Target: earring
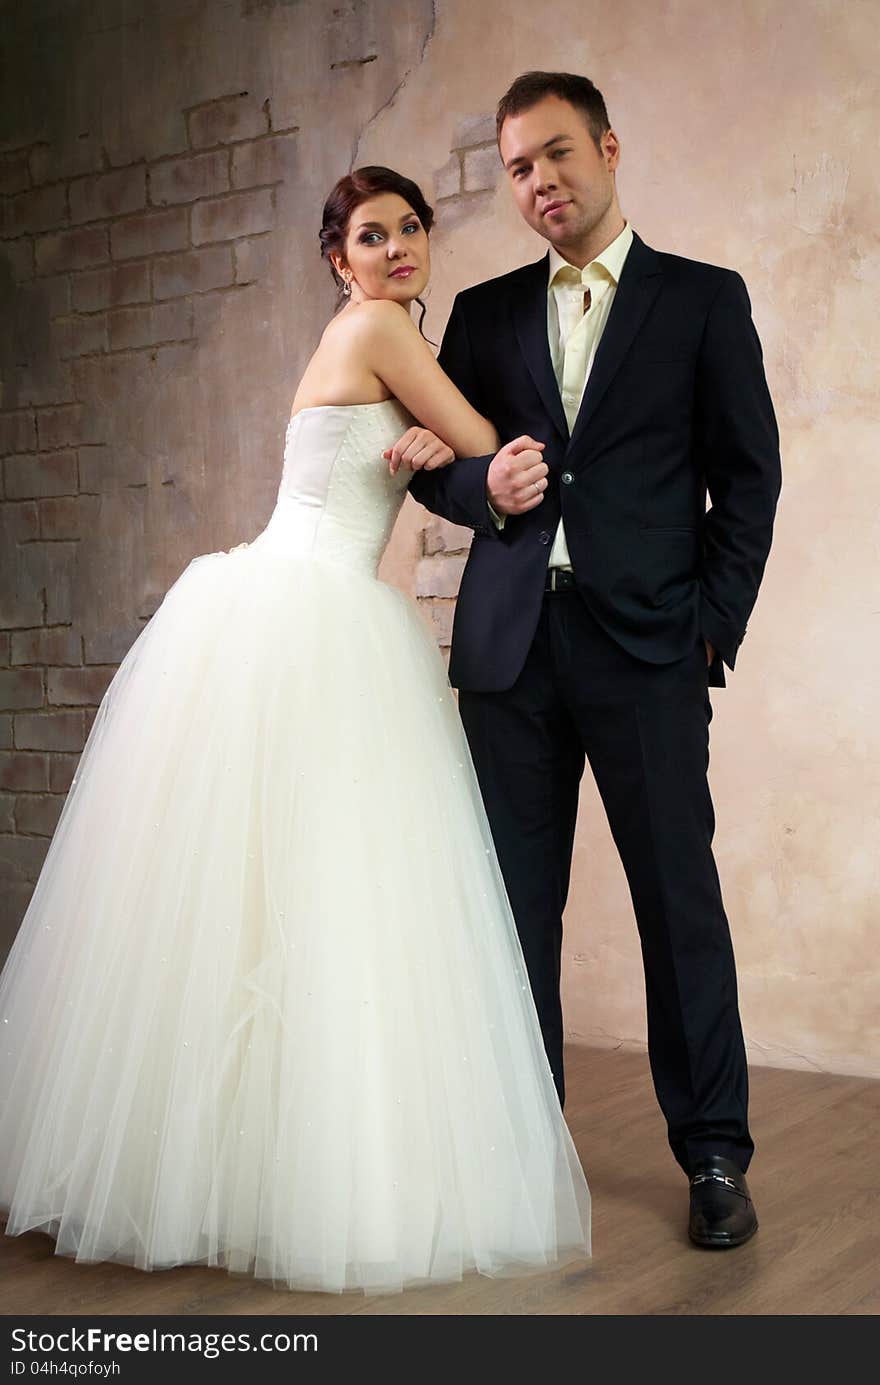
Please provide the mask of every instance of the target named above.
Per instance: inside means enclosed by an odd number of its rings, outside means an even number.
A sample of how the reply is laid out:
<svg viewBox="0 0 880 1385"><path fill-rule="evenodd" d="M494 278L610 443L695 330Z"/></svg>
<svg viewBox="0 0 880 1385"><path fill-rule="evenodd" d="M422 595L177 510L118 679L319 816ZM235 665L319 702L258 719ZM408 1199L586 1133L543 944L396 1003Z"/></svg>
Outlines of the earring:
<svg viewBox="0 0 880 1385"><path fill-rule="evenodd" d="M345 275L342 290L343 296L347 297L351 295L351 275Z"/></svg>

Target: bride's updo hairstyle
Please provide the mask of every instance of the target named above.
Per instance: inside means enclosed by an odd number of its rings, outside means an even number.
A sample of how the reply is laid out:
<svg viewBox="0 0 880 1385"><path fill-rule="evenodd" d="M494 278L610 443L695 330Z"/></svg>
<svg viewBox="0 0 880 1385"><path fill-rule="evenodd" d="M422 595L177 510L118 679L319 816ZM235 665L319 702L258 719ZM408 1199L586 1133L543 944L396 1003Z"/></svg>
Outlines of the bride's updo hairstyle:
<svg viewBox="0 0 880 1385"><path fill-rule="evenodd" d="M342 302L343 281L330 260L331 253L344 254L350 220L357 207L376 196L387 193L397 194L409 205L418 217L425 232L429 234L433 223L434 215L417 184L404 176L384 166L364 166L339 179L331 191L324 205L319 239L322 257L328 261L339 295L338 303ZM421 332L426 309L424 302L417 297L421 312L418 326Z"/></svg>

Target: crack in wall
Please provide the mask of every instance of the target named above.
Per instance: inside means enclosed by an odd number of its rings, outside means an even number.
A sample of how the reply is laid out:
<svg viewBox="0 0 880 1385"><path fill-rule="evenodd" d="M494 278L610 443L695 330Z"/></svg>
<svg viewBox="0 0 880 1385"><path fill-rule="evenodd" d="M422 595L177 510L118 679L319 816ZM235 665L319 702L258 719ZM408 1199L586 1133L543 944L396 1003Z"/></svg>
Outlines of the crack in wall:
<svg viewBox="0 0 880 1385"><path fill-rule="evenodd" d="M354 140L350 168L355 169L359 164L359 152L365 136L375 125L384 112L392 107L399 94L406 84L414 71L421 67L429 44L435 33L437 24L437 0L430 0L430 17L417 58L405 71L387 99L364 124Z"/></svg>

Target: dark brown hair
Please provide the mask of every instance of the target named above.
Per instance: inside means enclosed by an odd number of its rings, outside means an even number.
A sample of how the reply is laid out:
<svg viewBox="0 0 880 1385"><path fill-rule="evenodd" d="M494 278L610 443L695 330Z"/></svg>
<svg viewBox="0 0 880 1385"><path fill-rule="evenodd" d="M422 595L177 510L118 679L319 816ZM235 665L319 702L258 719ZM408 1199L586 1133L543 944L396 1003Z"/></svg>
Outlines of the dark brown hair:
<svg viewBox="0 0 880 1385"><path fill-rule="evenodd" d="M426 233L430 233L434 218L433 212L416 183L395 171L383 166L364 166L339 179L329 194L324 205L319 239L322 257L328 261L341 298L344 281L330 261L331 253L343 255L351 217L356 208L371 198L384 193L395 193L410 205ZM422 310L418 326L421 331L426 309L421 299L415 299Z"/></svg>
<svg viewBox="0 0 880 1385"><path fill-rule="evenodd" d="M571 73L531 71L518 76L498 103L496 114L496 133L499 140L504 121L509 117L518 115L530 109L547 96L552 95L566 101L582 114L595 144L599 147L603 135L611 128L605 103L601 93L588 78Z"/></svg>

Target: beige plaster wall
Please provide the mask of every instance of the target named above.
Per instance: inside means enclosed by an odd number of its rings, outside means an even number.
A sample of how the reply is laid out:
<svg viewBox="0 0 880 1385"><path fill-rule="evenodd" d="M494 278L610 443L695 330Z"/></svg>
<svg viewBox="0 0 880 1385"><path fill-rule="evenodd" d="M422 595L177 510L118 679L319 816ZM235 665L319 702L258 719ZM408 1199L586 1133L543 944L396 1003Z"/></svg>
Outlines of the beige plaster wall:
<svg viewBox="0 0 880 1385"><path fill-rule="evenodd" d="M194 554L249 538L266 522L278 480L282 437L294 384L333 304L315 249L321 202L332 181L354 163L388 162L421 181L438 208L428 332L438 339L455 290L541 254L544 246L518 221L490 144L493 103L516 73L533 66L584 71L604 90L624 151L619 183L624 211L648 244L740 269L750 288L782 432L786 478L775 549L736 675L715 699L712 776L718 818L717 853L739 961L744 1025L756 1061L880 1074L877 1013L878 819L877 463L875 457L878 247L873 151L879 58L874 4L760 0L734 5L557 0L551 13L529 0L235 0L40 0L4 10L4 111L0 134L0 452L5 452L0 563L0 855L6 943L19 924L101 688L170 583ZM645 1038L641 970L627 892L595 793L585 780L564 952L567 1032L592 1044L640 1045ZM443 646L464 542L408 501L383 566L384 576L417 594ZM168 164L208 150L217 166L190 165L168 222L158 217ZM105 299L84 292L94 270L107 270ZM122 262L145 287L118 297Z"/></svg>
<svg viewBox="0 0 880 1385"><path fill-rule="evenodd" d="M727 690L715 694L711 777L717 812L717 856L738 959L743 1019L752 1058L758 1062L880 1075L877 939L880 922L880 697L878 543L877 379L880 333L875 140L880 55L876 6L808 0L758 0L726 7L685 0L659 5L623 0L611 11L596 0L556 0L552 19L525 0L476 6L467 0L445 0L421 67L361 143L360 157L394 161L417 176L434 167L441 185L454 132L467 117L491 113L496 98L519 71L534 67L586 72L603 91L624 149L618 184L624 212L645 240L658 248L737 268L749 285L782 435L785 482L773 552L746 642ZM567 1033L592 1043L638 1045L645 1040L643 982L628 892L590 776L585 777L565 938L565 992ZM500 175L496 192L439 203L432 310L438 327L457 288L539 256L544 245L518 220Z"/></svg>

